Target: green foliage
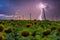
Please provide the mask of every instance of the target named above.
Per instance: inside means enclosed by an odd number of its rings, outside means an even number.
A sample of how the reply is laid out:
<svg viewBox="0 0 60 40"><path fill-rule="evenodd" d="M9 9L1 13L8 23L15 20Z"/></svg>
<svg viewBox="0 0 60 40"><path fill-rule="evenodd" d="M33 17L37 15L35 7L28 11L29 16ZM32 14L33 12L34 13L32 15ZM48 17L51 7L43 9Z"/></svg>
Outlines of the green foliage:
<svg viewBox="0 0 60 40"><path fill-rule="evenodd" d="M5 34L4 39L6 39L6 40L57 40L58 38L60 38L59 34L60 35L60 29L59 32L58 32L58 28L60 28L60 21L49 21L49 20L46 20L46 21L39 21L39 20L0 20L0 27L2 25L4 28L3 32L0 32L0 34ZM5 30L8 30L9 28L14 28L14 29L11 29L12 32L9 33L5 33ZM26 32L29 32L29 36L27 36L26 37L22 35L27 35L27 33ZM21 33L25 31L25 34L21 35ZM29 25L29 27L26 26ZM43 33L45 33L44 35ZM56 35L58 33L58 35ZM33 34L34 36L32 36ZM48 32L49 32L49 35ZM2 30L0 29L0 30ZM50 32L49 32L50 31Z"/></svg>

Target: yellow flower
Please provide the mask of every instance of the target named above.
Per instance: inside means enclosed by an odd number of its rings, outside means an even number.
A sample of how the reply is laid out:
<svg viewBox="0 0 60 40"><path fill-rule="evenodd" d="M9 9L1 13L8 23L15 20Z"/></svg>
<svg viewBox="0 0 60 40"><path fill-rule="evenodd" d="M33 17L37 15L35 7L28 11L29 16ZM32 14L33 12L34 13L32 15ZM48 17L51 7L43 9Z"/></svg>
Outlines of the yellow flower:
<svg viewBox="0 0 60 40"><path fill-rule="evenodd" d="M48 36L51 32L51 30L46 30L48 31L43 32L43 36Z"/></svg>
<svg viewBox="0 0 60 40"><path fill-rule="evenodd" d="M27 24L26 27L28 28L32 27L32 24Z"/></svg>
<svg viewBox="0 0 60 40"><path fill-rule="evenodd" d="M57 28L57 32L60 33L60 28Z"/></svg>
<svg viewBox="0 0 60 40"><path fill-rule="evenodd" d="M56 30L56 27L51 27L51 31L54 30Z"/></svg>
<svg viewBox="0 0 60 40"><path fill-rule="evenodd" d="M37 25L38 23L39 22L35 21L34 20L33 25Z"/></svg>
<svg viewBox="0 0 60 40"><path fill-rule="evenodd" d="M23 33L22 31L20 35L24 37L28 37L30 35L29 32L25 31L23 31Z"/></svg>
<svg viewBox="0 0 60 40"><path fill-rule="evenodd" d="M1 23L0 25L0 32L3 32L4 31L4 27Z"/></svg>
<svg viewBox="0 0 60 40"><path fill-rule="evenodd" d="M35 18L33 21L37 21Z"/></svg>
<svg viewBox="0 0 60 40"><path fill-rule="evenodd" d="M60 33L60 28L57 28L57 32L56 35L59 35Z"/></svg>
<svg viewBox="0 0 60 40"><path fill-rule="evenodd" d="M3 31L6 33L10 33L14 31L16 29L14 28L8 28L10 29Z"/></svg>
<svg viewBox="0 0 60 40"><path fill-rule="evenodd" d="M2 35L0 35L0 40L4 40L6 38Z"/></svg>

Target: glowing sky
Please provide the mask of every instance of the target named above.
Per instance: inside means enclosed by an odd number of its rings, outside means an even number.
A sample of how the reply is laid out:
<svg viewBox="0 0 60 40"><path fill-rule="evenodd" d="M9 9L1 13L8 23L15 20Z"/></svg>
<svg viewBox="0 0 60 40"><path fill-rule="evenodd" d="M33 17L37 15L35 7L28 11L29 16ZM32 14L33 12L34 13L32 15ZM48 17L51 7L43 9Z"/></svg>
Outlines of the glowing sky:
<svg viewBox="0 0 60 40"><path fill-rule="evenodd" d="M17 17L17 15L21 17L22 20L24 14L24 19L29 19L29 15L31 12L32 16L32 19L38 19L39 16L41 11L40 12L39 4L42 3L46 4L48 6L45 8L46 18L52 20L57 20L55 19L59 20L60 18L60 0L0 0L0 19L11 19L15 17L12 16L16 15ZM16 20L17 18L18 17L15 18Z"/></svg>

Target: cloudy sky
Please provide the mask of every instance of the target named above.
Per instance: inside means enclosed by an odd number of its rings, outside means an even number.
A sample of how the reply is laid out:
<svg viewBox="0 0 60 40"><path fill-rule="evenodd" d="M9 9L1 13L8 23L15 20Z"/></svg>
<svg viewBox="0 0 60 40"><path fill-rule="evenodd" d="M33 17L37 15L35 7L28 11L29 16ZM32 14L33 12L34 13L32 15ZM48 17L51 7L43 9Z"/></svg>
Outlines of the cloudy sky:
<svg viewBox="0 0 60 40"><path fill-rule="evenodd" d="M0 19L18 19L20 16L20 20L21 18L22 20L24 15L24 19L30 19L29 16L30 18L29 14L31 13L32 20L33 19L39 19L39 17L41 13L41 11L39 7L40 3L44 3L42 4L46 5L45 11L46 17L47 19L52 20L60 20L60 0L0 0ZM15 16L15 17L14 18L14 16Z"/></svg>

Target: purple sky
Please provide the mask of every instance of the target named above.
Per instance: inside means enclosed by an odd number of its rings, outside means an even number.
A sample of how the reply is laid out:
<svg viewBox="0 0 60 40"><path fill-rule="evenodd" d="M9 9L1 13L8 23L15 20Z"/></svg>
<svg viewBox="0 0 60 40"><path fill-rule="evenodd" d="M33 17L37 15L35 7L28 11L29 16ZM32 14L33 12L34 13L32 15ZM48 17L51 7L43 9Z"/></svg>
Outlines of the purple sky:
<svg viewBox="0 0 60 40"><path fill-rule="evenodd" d="M46 18L52 20L57 20L55 19L60 20L60 0L0 0L0 19L14 19L12 18L19 19L16 17L12 17L15 15L17 16L17 14L19 18L20 15L20 19L23 19L23 15L24 15L24 19L29 19L29 15L31 12L32 16L32 19L38 19L40 15L41 9L40 11L39 4L42 3L43 3L47 5L47 7L45 9Z"/></svg>

